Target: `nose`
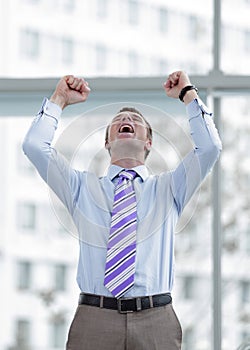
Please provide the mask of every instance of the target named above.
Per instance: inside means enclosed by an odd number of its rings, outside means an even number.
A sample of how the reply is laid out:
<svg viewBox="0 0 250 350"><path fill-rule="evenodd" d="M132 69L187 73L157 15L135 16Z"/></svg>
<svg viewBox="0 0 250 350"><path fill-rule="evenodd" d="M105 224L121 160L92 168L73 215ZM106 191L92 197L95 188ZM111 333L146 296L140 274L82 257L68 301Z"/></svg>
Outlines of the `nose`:
<svg viewBox="0 0 250 350"><path fill-rule="evenodd" d="M129 113L125 113L122 117L121 119L122 121L126 121L127 120L131 122L133 120L130 114Z"/></svg>

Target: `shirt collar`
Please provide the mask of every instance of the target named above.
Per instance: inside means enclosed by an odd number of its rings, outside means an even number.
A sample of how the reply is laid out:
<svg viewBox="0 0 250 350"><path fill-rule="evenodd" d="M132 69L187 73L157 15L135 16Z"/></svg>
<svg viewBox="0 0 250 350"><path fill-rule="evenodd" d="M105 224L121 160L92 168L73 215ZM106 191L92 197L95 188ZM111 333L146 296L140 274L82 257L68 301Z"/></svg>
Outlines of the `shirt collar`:
<svg viewBox="0 0 250 350"><path fill-rule="evenodd" d="M108 170L107 177L111 180L113 180L124 168L121 167L116 165L110 165L109 169ZM141 177L143 181L145 181L149 175L148 172L148 170L145 165L141 165L131 168L131 169L135 170L137 174Z"/></svg>

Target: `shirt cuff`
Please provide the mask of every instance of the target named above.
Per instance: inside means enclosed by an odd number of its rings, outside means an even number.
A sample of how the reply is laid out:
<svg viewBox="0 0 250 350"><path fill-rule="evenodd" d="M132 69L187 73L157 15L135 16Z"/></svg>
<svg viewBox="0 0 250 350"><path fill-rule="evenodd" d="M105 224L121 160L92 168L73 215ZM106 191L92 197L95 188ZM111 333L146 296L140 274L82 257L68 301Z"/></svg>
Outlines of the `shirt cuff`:
<svg viewBox="0 0 250 350"><path fill-rule="evenodd" d="M209 109L203 102L199 97L197 98L196 98L187 105L186 108L188 115L190 119L199 115L201 111L204 114L208 114L206 115L212 116L212 112Z"/></svg>
<svg viewBox="0 0 250 350"><path fill-rule="evenodd" d="M39 115L44 114L44 115L55 118L58 122L59 121L62 113L62 109L56 104L48 100L48 98L44 98L42 104L38 113L36 114Z"/></svg>

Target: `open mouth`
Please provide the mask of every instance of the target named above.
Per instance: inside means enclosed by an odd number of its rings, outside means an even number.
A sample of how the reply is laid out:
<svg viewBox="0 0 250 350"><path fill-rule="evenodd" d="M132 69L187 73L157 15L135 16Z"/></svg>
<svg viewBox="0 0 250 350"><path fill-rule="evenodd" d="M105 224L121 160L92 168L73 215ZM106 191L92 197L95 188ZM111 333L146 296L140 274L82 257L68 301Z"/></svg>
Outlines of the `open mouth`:
<svg viewBox="0 0 250 350"><path fill-rule="evenodd" d="M119 130L119 133L134 133L134 129L133 129L132 125L128 124L125 124L121 126Z"/></svg>

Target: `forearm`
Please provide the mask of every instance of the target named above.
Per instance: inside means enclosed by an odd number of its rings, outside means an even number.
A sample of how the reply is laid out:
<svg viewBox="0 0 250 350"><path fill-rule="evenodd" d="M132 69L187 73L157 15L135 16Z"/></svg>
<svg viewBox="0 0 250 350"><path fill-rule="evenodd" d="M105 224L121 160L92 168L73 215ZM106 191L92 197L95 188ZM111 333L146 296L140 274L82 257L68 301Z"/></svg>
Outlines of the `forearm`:
<svg viewBox="0 0 250 350"><path fill-rule="evenodd" d="M51 146L60 116L62 110L57 106L48 101L44 104L31 126L27 134L23 143L23 149L25 153L36 168L43 179L56 194L58 197L65 205L68 209L70 213L73 213L79 190L80 179L81 177L79 172L71 168L67 160Z"/></svg>
<svg viewBox="0 0 250 350"><path fill-rule="evenodd" d="M196 91L194 90L190 90L188 91L187 91L183 99L184 102L186 106L193 101L193 100L198 98L198 95Z"/></svg>
<svg viewBox="0 0 250 350"><path fill-rule="evenodd" d="M46 180L46 177L48 165L51 155L51 146L58 123L61 113L61 109L56 105L50 102L46 99L43 104L39 112L36 117L33 121L31 126L26 135L22 146L24 152L37 169L42 177Z"/></svg>
<svg viewBox="0 0 250 350"><path fill-rule="evenodd" d="M217 131L212 119L211 114L205 105L201 104L200 100L195 99L188 104L187 105L187 112L189 119L191 130L191 134L194 144L194 149L188 153L172 174L172 188L179 214L180 214L187 203L208 173L209 173L219 156L220 152L222 148L220 139Z"/></svg>
<svg viewBox="0 0 250 350"><path fill-rule="evenodd" d="M221 140L220 139L216 128L212 118L212 114L209 110L200 99L196 98L186 105L187 114L188 114L192 138L195 146L196 152L200 154L214 151L218 156L218 154L222 148Z"/></svg>

